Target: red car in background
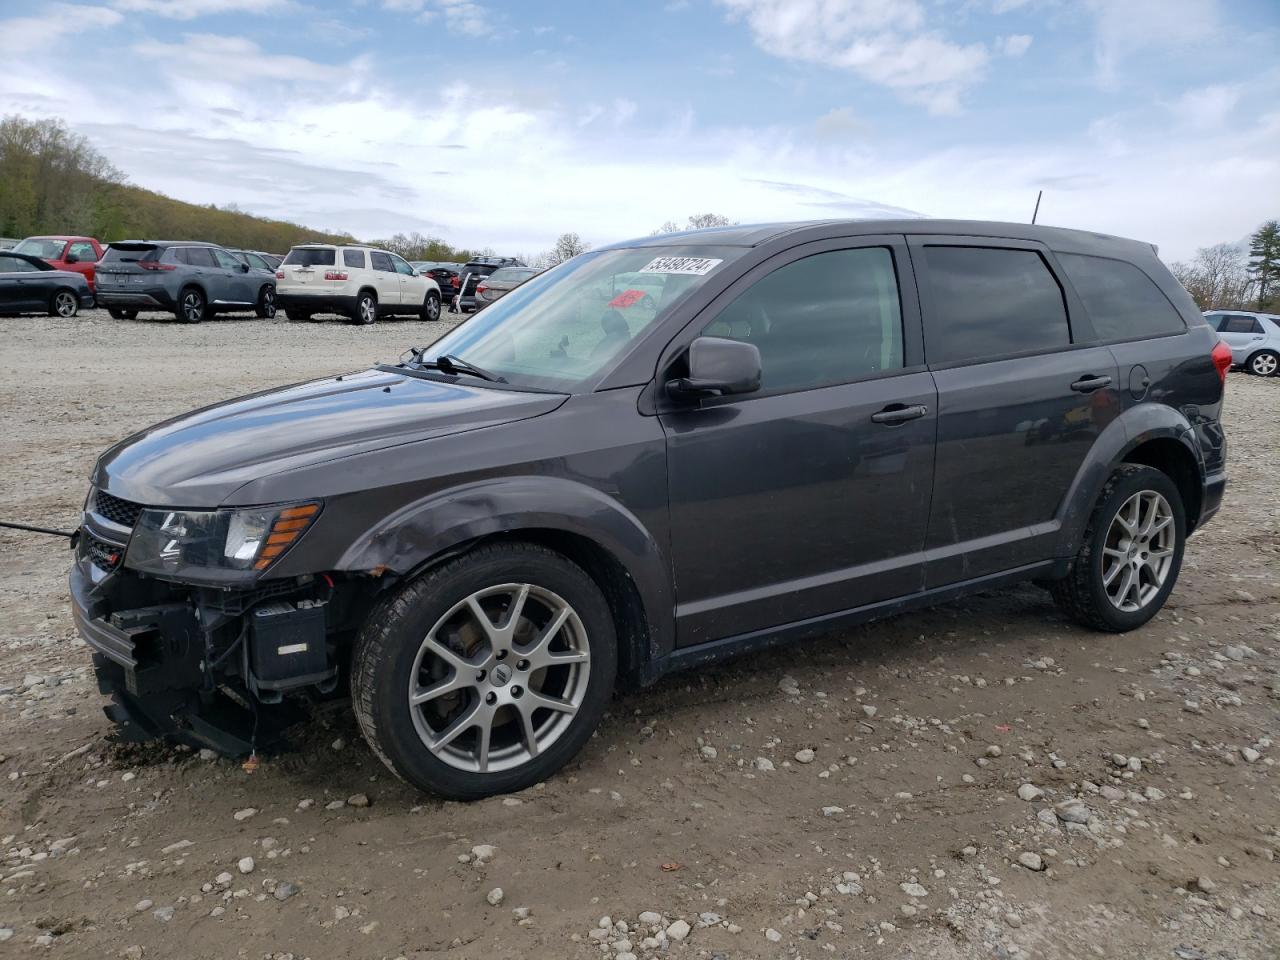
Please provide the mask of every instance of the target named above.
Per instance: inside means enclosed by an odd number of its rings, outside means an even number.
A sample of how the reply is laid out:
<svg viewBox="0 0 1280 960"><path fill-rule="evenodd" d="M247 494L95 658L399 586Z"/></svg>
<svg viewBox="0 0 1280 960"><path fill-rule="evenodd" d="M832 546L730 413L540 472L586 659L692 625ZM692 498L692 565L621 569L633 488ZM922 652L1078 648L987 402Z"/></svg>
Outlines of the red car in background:
<svg viewBox="0 0 1280 960"><path fill-rule="evenodd" d="M85 276L90 292L94 291L95 265L104 252L104 247L94 238L79 236L37 236L24 239L14 247L13 252L37 257L44 260L56 269L76 272Z"/></svg>

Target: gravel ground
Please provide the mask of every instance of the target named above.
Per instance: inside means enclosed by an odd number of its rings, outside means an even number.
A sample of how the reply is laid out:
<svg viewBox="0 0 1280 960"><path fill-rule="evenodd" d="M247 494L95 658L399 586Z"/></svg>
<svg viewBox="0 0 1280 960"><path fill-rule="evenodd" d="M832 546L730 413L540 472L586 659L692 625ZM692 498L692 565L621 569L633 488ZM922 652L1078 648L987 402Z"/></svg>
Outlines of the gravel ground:
<svg viewBox="0 0 1280 960"><path fill-rule="evenodd" d="M1280 733L1280 589L1276 476L1280 383L1232 373L1227 391L1231 481L1222 515L1190 543L1182 577L1167 609L1142 631L1115 638L1070 626L1036 587L993 593L678 677L621 698L579 759L550 782L514 797L457 805L426 800L393 779L365 748L344 705L321 711L298 733L299 749L246 773L237 763L161 746L116 745L67 609L64 548L44 537L0 534L0 951L82 957L290 957L679 958L960 957L1273 958L1280 954L1280 802L1273 741ZM439 336L448 323L384 322L369 328L225 318L193 328L157 318L117 323L94 311L76 320L0 319L0 518L72 527L95 455L119 436L192 407L277 384L363 367Z"/></svg>

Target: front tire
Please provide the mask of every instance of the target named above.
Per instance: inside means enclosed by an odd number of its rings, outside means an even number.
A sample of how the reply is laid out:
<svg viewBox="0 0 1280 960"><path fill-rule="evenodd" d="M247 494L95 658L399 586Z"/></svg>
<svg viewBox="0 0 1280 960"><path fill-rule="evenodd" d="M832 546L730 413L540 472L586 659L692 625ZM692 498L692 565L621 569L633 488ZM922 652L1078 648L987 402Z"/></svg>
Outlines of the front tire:
<svg viewBox="0 0 1280 960"><path fill-rule="evenodd" d="M354 310L349 319L351 323L358 325L371 325L377 320L378 305L376 295L369 291L361 291L358 296Z"/></svg>
<svg viewBox="0 0 1280 960"><path fill-rule="evenodd" d="M1280 355L1272 351L1264 350L1253 355L1248 361L1247 368L1250 373L1260 376L1267 377L1276 376L1280 369Z"/></svg>
<svg viewBox="0 0 1280 960"><path fill-rule="evenodd" d="M205 319L208 313L206 300L202 291L195 287L186 287L180 294L175 316L180 321L193 324L198 323Z"/></svg>
<svg viewBox="0 0 1280 960"><path fill-rule="evenodd" d="M78 298L72 290L66 289L60 289L55 292L50 303L50 316L55 316L65 319L73 318L77 315L79 306Z"/></svg>
<svg viewBox="0 0 1280 960"><path fill-rule="evenodd" d="M373 750L400 779L448 799L471 800L522 789L553 775L579 751L598 725L612 692L617 660L615 628L601 588L580 568L552 550L526 543L504 543L480 547L425 573L371 612L357 639L352 662L352 693L357 719Z"/></svg>
<svg viewBox="0 0 1280 960"><path fill-rule="evenodd" d="M421 319L426 322L434 322L439 320L441 312L441 304L440 299L435 293L428 293L424 301L421 315Z"/></svg>
<svg viewBox="0 0 1280 960"><path fill-rule="evenodd" d="M1104 486L1091 517L1080 549L1067 576L1049 586L1055 601L1064 612L1083 625L1100 631L1125 632L1146 624L1163 606L1176 583L1184 553L1186 523L1184 506L1177 487L1166 474L1154 468L1135 464L1122 464Z"/></svg>
<svg viewBox="0 0 1280 960"><path fill-rule="evenodd" d="M261 289L255 308L256 316L263 319L274 319L277 313L275 287L269 284Z"/></svg>

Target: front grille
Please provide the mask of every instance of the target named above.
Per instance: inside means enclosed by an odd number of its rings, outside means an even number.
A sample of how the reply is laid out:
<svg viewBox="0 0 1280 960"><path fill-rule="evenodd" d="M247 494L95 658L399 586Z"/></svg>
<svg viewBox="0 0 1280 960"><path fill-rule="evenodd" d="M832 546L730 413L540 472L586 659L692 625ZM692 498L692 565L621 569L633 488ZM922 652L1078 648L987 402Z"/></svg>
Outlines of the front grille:
<svg viewBox="0 0 1280 960"><path fill-rule="evenodd" d="M125 547L105 542L82 530L81 534L84 554L95 566L107 571L114 571L124 559Z"/></svg>
<svg viewBox="0 0 1280 960"><path fill-rule="evenodd" d="M144 507L114 496L102 490L96 490L94 498L94 512L115 523L132 529Z"/></svg>

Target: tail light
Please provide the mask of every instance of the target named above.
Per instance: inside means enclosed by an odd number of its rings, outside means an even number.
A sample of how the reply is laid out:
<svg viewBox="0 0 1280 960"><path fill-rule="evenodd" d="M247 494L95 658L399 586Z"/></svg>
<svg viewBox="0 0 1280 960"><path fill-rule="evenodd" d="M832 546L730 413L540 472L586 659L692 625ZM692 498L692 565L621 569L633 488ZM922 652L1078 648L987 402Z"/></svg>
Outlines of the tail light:
<svg viewBox="0 0 1280 960"><path fill-rule="evenodd" d="M345 281L349 279L349 275L346 271L332 270L327 270L323 278L328 281Z"/></svg>
<svg viewBox="0 0 1280 960"><path fill-rule="evenodd" d="M460 279L458 275L454 275L450 280L452 286L456 287L460 286Z"/></svg>
<svg viewBox="0 0 1280 960"><path fill-rule="evenodd" d="M1214 365L1223 384L1225 385L1227 373L1233 361L1231 351L1225 342L1219 340L1212 349L1211 356Z"/></svg>
<svg viewBox="0 0 1280 960"><path fill-rule="evenodd" d="M275 274L277 279L285 279L285 273L281 270L277 270Z"/></svg>
<svg viewBox="0 0 1280 960"><path fill-rule="evenodd" d="M482 295L487 288L485 284L478 284L475 289L475 295Z"/></svg>
<svg viewBox="0 0 1280 960"><path fill-rule="evenodd" d="M156 261L139 260L136 265L143 270L154 271L172 271L176 269L176 265L172 264L163 263Z"/></svg>

